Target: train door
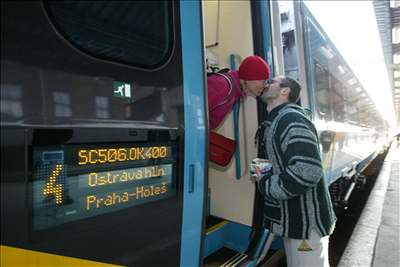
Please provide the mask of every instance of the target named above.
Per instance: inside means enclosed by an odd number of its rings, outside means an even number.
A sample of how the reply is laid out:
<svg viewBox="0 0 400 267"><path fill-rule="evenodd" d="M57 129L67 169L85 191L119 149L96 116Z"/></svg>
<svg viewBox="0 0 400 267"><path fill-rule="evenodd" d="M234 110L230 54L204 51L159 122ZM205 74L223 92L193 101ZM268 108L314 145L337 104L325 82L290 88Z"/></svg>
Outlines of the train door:
<svg viewBox="0 0 400 267"><path fill-rule="evenodd" d="M244 1L238 2L208 1L204 3L205 36L206 54L209 67L230 68L238 67L236 62L249 55L258 54L268 61L272 71L271 76L282 75L287 75L299 80L303 87L300 104L304 107L309 108L309 96L305 77L302 33L295 30L300 18L298 8L287 2L267 1ZM244 260L248 260L248 264L255 264L265 256L266 249L269 245L269 233L262 228L263 208L263 198L250 181L247 167L252 158L259 156L263 157L263 151L258 151L254 141L255 133L259 125L266 117L266 105L248 96L242 103L239 118L240 154L236 154L236 158L225 169L210 163L208 180L209 200L208 221L210 227L206 229L205 246L205 256L214 257L212 253L224 246L228 254L233 250L247 255L241 256L232 256L233 262L242 264ZM232 113L216 131L231 138L235 136L233 124ZM277 249L281 247L280 239L276 239L270 248ZM234 239L228 236L233 233L237 236Z"/></svg>
<svg viewBox="0 0 400 267"><path fill-rule="evenodd" d="M209 162L208 175L208 205L203 257L205 257L205 263L227 260L231 257L232 265L254 260L253 248L257 249L258 244L251 244L255 233L261 226L258 222L262 213L260 202L262 197L256 192L255 184L250 180L248 166L252 159L257 157L257 146L254 142L261 112L265 113L265 105L262 111L257 99L248 96L240 102L238 121L239 126L235 128L235 112L231 112L216 130L220 134L237 140L239 144L233 159L225 168ZM203 1L206 59L209 69L221 69L228 68L233 70L238 68L241 60L250 55L259 55L268 61L273 69L270 8L270 1Z"/></svg>
<svg viewBox="0 0 400 267"><path fill-rule="evenodd" d="M210 202L209 211L211 215L250 226L252 222L254 186L248 178L248 171L247 166L250 158L255 157L256 153L253 140L257 126L257 117L251 115L256 113L256 100L251 97L247 97L241 104L239 112L240 160L237 162L233 159L228 166L224 168L210 162L209 169L209 190ZM204 1L205 43L209 55L213 54L217 60L219 69L228 68L236 68L241 59L254 53L252 38L251 7L249 1L232 2L226 1ZM233 112L231 112L216 132L233 139L235 138ZM240 173L237 173L236 163L240 164Z"/></svg>
<svg viewBox="0 0 400 267"><path fill-rule="evenodd" d="M1 9L1 265L91 266L105 264L137 266L191 266L199 264L201 230L203 210L206 118L204 104L204 70L202 58L200 4L189 1L127 1L38 1L24 2L2 1Z"/></svg>

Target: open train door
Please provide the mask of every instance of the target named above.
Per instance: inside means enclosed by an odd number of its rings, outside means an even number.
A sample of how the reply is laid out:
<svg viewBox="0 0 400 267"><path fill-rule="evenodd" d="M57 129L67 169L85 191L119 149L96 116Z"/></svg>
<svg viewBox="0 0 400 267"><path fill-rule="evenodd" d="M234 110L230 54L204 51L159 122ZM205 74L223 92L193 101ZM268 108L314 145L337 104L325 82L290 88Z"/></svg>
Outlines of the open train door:
<svg viewBox="0 0 400 267"><path fill-rule="evenodd" d="M271 243L268 239L269 233L263 229L262 224L263 210L263 198L257 191L255 184L250 180L248 166L252 159L258 157L258 149L254 142L257 129L259 125L265 118L265 105L261 104L259 100L248 96L240 102L239 110L228 115L216 131L221 134L238 141L234 158L225 168L209 162L208 179L207 217L203 246L204 264L221 264L230 260L230 266L240 265L245 266L251 266L256 264L262 253L266 243L276 249L282 244L278 242ZM203 1L206 57L209 69L223 68L237 69L242 59L251 55L258 55L264 58L269 64L272 71L271 75L283 73L276 70L283 70L283 62L279 29L280 19L279 13L270 10L278 8L274 1ZM234 118L237 113L239 118Z"/></svg>

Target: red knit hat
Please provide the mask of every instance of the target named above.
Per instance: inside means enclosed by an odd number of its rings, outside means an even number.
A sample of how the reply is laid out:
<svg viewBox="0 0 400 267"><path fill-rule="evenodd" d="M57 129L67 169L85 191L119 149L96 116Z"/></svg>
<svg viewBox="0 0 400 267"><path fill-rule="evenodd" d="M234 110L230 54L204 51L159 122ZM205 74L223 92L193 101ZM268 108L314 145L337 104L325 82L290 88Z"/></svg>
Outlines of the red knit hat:
<svg viewBox="0 0 400 267"><path fill-rule="evenodd" d="M264 61L264 59L258 56L247 56L241 63L238 70L239 74L239 78L243 80L268 80L270 72L268 64Z"/></svg>

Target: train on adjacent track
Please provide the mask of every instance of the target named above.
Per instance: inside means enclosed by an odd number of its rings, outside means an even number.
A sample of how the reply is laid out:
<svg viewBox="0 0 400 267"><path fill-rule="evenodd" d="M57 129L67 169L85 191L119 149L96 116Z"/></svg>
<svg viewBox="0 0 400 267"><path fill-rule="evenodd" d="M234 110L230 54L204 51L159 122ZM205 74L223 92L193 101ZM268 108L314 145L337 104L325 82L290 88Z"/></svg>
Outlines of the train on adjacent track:
<svg viewBox="0 0 400 267"><path fill-rule="evenodd" d="M223 250L228 250L231 265L254 266L259 262L269 233L259 224L261 213L260 196L249 176L248 165L258 152L254 139L257 128L266 117L265 106L260 100L249 98L243 100L236 120L230 114L217 131L238 141L235 157L228 166L222 167L208 162L208 121L206 77L207 67L235 69L245 56L257 54L268 62L274 75L287 75L299 80L303 88L299 104L309 109L319 134L325 171L336 206L345 205L355 185L364 181L361 173L386 141L387 125L350 67L303 2L243 1L42 1L1 1L1 265L73 265L88 266L106 264L134 266L206 266L212 256ZM272 245L273 250L282 246L277 239Z"/></svg>

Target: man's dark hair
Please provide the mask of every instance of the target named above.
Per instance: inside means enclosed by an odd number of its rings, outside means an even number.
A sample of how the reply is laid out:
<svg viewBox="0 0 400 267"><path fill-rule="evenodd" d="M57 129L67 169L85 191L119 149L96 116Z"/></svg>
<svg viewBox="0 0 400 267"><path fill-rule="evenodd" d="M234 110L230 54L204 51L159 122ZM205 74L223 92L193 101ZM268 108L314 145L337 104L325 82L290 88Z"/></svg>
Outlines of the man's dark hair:
<svg viewBox="0 0 400 267"><path fill-rule="evenodd" d="M280 87L289 87L290 89L289 97L288 98L290 102L295 103L299 100L299 97L301 89L301 85L295 80L289 77L282 77L280 85Z"/></svg>

